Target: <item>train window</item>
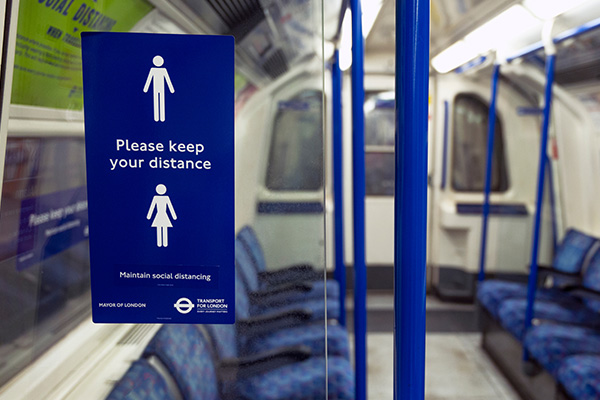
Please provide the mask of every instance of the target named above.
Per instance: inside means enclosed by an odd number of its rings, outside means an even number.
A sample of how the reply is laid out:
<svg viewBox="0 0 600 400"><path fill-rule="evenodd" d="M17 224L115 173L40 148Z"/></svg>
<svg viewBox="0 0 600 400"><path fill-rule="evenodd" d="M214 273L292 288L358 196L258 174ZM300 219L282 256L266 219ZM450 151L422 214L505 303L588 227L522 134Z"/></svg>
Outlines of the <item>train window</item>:
<svg viewBox="0 0 600 400"><path fill-rule="evenodd" d="M489 108L486 103L474 95L462 94L456 97L454 104L452 171L452 186L455 191L476 192L483 191L485 182L486 159L488 132L488 118ZM502 192L508 190L508 180L504 154L502 126L498 117L496 118L494 150L492 160L492 170L491 191Z"/></svg>
<svg viewBox="0 0 600 400"><path fill-rule="evenodd" d="M305 90L290 100L279 102L274 124L266 181L266 187L271 190L278 191L316 191L322 187L323 177L323 152L322 97L322 92L314 90Z"/></svg>
<svg viewBox="0 0 600 400"><path fill-rule="evenodd" d="M366 194L370 196L394 196L394 152L395 130L394 92L387 92L370 96L365 103L365 144Z"/></svg>
<svg viewBox="0 0 600 400"><path fill-rule="evenodd" d="M87 234L83 232L87 222L87 208L84 163L84 139L80 137L54 137L46 138L33 137L29 138L8 138L7 144L0 216L0 313L0 352L2 359L11 361L0 363L0 385L7 381L34 358L49 348L89 315L89 271ZM58 211L67 209L71 208L58 218Z"/></svg>

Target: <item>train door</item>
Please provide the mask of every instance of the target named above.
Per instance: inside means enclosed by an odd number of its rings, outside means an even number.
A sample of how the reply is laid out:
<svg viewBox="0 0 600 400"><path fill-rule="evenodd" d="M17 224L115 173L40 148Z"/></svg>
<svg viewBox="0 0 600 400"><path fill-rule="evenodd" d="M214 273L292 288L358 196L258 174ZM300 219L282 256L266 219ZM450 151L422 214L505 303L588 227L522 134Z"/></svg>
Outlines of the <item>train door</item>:
<svg viewBox="0 0 600 400"><path fill-rule="evenodd" d="M265 250L266 264L273 267L295 264L308 264L324 268L325 233L324 220L325 213L323 164L324 160L324 141L323 120L324 98L322 82L318 74L316 80L306 73L292 74L290 78L277 86L269 95L269 101L265 102L259 113L252 111L250 118L263 117L248 125L255 129L264 130L260 151L266 155L259 162L257 178L256 207L254 211L254 226L260 238L270 244Z"/></svg>
<svg viewBox="0 0 600 400"><path fill-rule="evenodd" d="M489 105L489 80L454 74L435 77L435 130L433 134L433 172L430 180L431 210L429 262L433 267L431 272L432 282L441 297L456 298L470 298L473 293L476 272L478 271L481 240L481 228L486 155ZM493 158L486 266L487 271L499 274L524 274L529 256L532 218L534 210L536 175L538 159L539 117L520 116L518 109L536 107L537 95L517 90L504 78L500 84L497 111L495 143ZM542 253L547 252L547 246L542 249Z"/></svg>

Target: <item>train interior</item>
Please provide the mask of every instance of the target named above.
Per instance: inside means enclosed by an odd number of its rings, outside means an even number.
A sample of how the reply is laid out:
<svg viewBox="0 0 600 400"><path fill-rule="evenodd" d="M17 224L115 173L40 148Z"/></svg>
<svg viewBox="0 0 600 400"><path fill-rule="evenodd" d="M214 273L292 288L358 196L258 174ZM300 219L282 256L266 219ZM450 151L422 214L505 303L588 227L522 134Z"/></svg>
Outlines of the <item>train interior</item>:
<svg viewBox="0 0 600 400"><path fill-rule="evenodd" d="M397 174L396 43L398 2L391 0L70 0L2 1L0 140L2 183L0 213L0 399L394 399L395 331L408 328L395 325L394 282L397 220L394 216ZM424 307L426 325L424 399L600 399L600 216L595 211L600 185L593 176L600 166L600 0L430 0L427 144L426 265L402 266L423 269L426 299L413 298L415 308ZM103 199L88 197L80 31L101 31L188 35L226 35L235 37L235 180L235 224L230 235L235 247L235 324L93 323L90 267L90 245L94 251L94 227L88 224L87 206ZM362 135L364 164L355 162L355 136ZM357 213L357 185L364 186L364 213ZM358 26L362 31L364 55L351 31ZM365 126L356 128L356 109L360 110ZM362 12L359 25L351 17L356 8ZM199 138L207 134L200 125L192 128ZM364 76L353 76L358 64L364 66ZM357 178L357 167L364 172L364 182ZM356 84L362 87L362 96L355 96ZM366 321L359 313L366 302Z"/></svg>

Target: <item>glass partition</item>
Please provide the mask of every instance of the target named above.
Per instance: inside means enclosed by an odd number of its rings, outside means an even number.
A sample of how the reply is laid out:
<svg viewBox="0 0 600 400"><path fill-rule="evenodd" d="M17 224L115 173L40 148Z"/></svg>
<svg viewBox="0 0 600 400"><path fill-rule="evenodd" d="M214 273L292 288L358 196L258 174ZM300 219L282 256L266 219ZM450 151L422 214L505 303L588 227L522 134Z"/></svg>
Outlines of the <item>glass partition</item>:
<svg viewBox="0 0 600 400"><path fill-rule="evenodd" d="M178 1L59 0L38 2L20 1L16 36L8 38L14 45L14 66L8 64L6 74L12 83L0 216L0 399L16 398L116 399L133 392L142 398L188 399L217 394L216 398L265 398L274 391L284 399L303 392L304 399L353 398L354 384L348 349L348 333L336 322L339 312L339 286L327 277L325 227L329 211L325 205L330 183L327 179L327 160L328 78L323 43L330 19L335 26L341 2L299 1L292 0ZM94 240L94 226L88 227L87 205L103 199L87 198L80 32L93 31L229 35L235 36L235 151L235 228L230 235L235 244L235 325L93 324L91 318L89 240Z"/></svg>

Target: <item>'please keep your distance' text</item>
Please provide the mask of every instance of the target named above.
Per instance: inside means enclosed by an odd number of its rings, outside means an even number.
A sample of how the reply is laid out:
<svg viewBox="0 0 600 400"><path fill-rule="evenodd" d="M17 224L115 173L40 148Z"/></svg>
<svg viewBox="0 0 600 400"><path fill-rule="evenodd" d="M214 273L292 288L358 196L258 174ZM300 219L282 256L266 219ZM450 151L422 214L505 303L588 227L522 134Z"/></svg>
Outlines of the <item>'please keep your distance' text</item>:
<svg viewBox="0 0 600 400"><path fill-rule="evenodd" d="M209 170L212 168L211 161L199 159L206 148L200 143L183 143L170 140L166 143L158 142L134 142L127 139L116 139L116 150L127 154L127 157L119 158L109 158L110 170L148 168L154 169ZM156 156L152 158L137 158L131 157L130 153L168 153L169 156Z"/></svg>

